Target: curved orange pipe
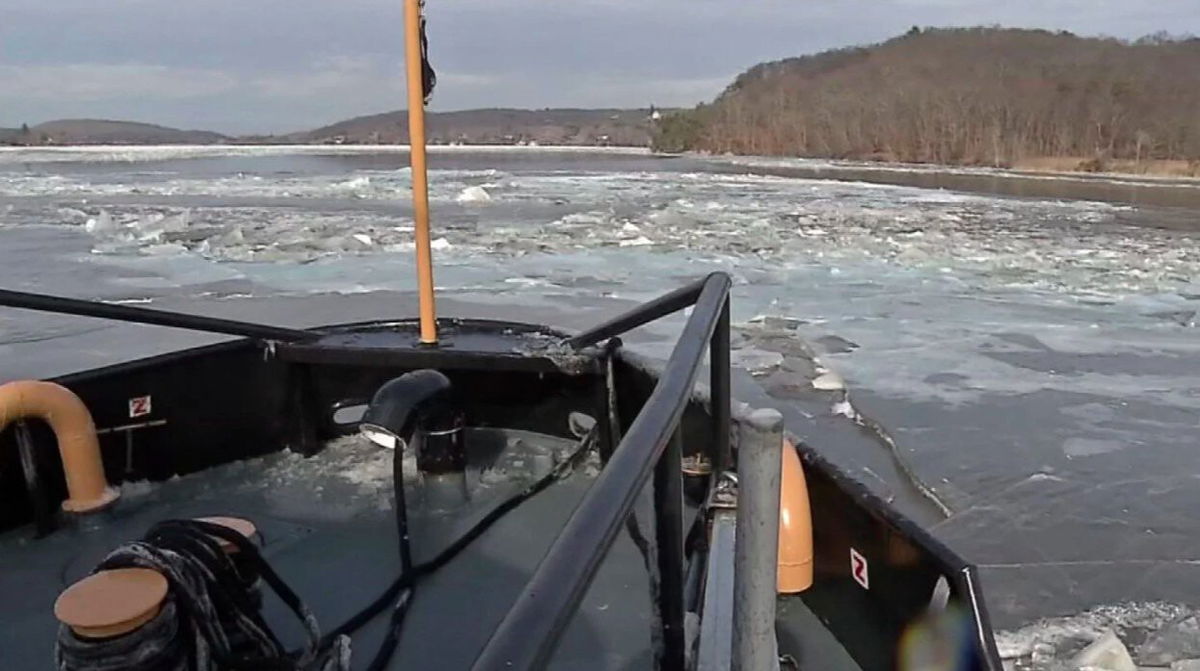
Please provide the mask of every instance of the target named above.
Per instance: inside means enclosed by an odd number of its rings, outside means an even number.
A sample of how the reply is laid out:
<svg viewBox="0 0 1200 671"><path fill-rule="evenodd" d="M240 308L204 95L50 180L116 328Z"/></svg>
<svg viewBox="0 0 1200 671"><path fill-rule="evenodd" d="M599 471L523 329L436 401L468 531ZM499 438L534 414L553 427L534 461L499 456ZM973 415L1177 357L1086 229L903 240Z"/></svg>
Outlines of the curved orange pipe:
<svg viewBox="0 0 1200 671"><path fill-rule="evenodd" d="M809 588L813 582L813 564L814 554L811 512L806 480L797 449L787 438L783 440L780 502L777 589L780 594L791 594L801 592Z"/></svg>
<svg viewBox="0 0 1200 671"><path fill-rule="evenodd" d="M0 432L14 421L32 417L44 420L55 433L66 479L68 497L61 506L68 512L85 513L106 507L118 498L119 493L108 485L105 475L95 428L91 415L82 401L73 392L57 384L39 381L17 381L0 385Z"/></svg>

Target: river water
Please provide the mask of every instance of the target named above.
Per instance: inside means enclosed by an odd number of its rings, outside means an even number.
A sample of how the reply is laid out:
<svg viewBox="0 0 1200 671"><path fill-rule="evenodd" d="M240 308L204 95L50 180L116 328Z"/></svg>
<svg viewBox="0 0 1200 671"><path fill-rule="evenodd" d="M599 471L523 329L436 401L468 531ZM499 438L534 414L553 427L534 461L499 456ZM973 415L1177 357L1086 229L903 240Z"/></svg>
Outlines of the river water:
<svg viewBox="0 0 1200 671"><path fill-rule="evenodd" d="M952 515L929 517L854 452L828 455L926 524L952 547L979 565L1003 649L1045 670L1102 629L1114 628L1134 645L1200 602L1200 413L1200 347L1195 330L1200 294L1200 186L1194 183L1100 177L1013 176L994 171L945 171L775 160L652 156L635 150L441 149L431 157L436 279L445 312L526 319L578 328L716 269L734 276L735 360L784 405L809 381L791 362L815 357L846 380L854 413L837 397L827 415L861 413L884 433ZM0 286L297 324L396 316L415 290L407 155L399 149L351 147L164 147L133 149L0 150ZM5 310L0 315L0 379L49 375L206 340L190 334ZM677 319L644 332L635 345L655 357L667 353Z"/></svg>

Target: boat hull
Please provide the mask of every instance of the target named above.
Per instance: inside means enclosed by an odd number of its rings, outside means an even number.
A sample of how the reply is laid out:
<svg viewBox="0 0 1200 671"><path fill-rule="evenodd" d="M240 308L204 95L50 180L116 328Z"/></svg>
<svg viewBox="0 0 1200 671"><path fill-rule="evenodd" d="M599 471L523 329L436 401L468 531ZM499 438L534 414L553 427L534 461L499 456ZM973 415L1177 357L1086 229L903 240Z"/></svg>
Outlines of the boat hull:
<svg viewBox="0 0 1200 671"><path fill-rule="evenodd" d="M569 416L578 411L596 418L614 417L617 432L628 429L655 389L659 370L644 359L617 348L612 361L613 395L608 390L608 367L598 348L563 349L564 334L542 326L487 321L442 320L443 346L434 349L419 344L415 321L374 322L317 329L320 337L300 344L241 339L60 377L54 380L78 394L94 415L106 473L113 484L164 480L287 450L302 455L317 455L328 442L356 430L353 412L385 381L412 370L434 367L447 375L462 398L470 426L572 439ZM780 597L780 651L794 655L804 668L829 668L833 658L869 671L898 669L906 641L918 640L934 626L938 613L952 613L962 638L962 669L1000 669L975 568L805 444L797 441L809 492L815 551L814 586L800 595ZM50 431L35 423L32 427L40 492L31 497L22 473L12 431L0 435L0 528L8 530L0 545L27 534L33 521L44 526L66 493ZM709 396L702 387L688 402L680 422L685 455L706 453L713 441ZM612 551L613 576L645 571L641 560L624 548ZM2 650L29 649L28 664L37 665L50 641L0 640ZM62 574L33 583L46 593L9 603L46 603L62 585ZM599 421L601 453L611 453L614 442L610 422ZM517 570L511 596L493 598L507 604L529 575ZM599 637L616 644L620 627ZM627 594L634 611L649 604ZM82 533L77 523L55 533ZM307 528L312 524L293 520L284 524Z"/></svg>

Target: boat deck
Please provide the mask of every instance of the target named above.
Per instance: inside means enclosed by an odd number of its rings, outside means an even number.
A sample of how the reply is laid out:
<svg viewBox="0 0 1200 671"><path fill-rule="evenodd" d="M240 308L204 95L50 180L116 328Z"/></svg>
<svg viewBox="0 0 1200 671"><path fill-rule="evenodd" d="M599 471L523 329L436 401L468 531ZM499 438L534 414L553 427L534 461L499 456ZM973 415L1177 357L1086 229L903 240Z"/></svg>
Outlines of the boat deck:
<svg viewBox="0 0 1200 671"><path fill-rule="evenodd" d="M23 608L0 609L0 668L50 668L58 623L51 612L55 598L66 586L88 574L116 545L138 538L158 520L219 515L243 516L258 525L264 557L314 611L325 632L340 624L385 590L400 571L392 507L391 454L354 435L333 441L310 459L287 451L157 483L135 482L122 485L122 498L114 509L35 540L29 527L0 535L0 595ZM506 515L447 566L420 582L390 669L467 669L525 585L595 475L598 464L587 461L568 476ZM563 638L550 668L610 671L652 668L650 582L643 558L627 533L619 536ZM406 481L415 562L428 560L468 530L481 516L540 476L576 446L572 441L518 431L475 432L468 480L471 503L457 510L434 510L415 475ZM860 668L799 599L781 599L779 625L781 651L792 654L804 668L856 671ZM290 648L303 644L303 633L286 607L268 591L264 604L266 619ZM387 611L353 635L354 669L365 668L385 634ZM410 458L405 474L417 472Z"/></svg>
<svg viewBox="0 0 1200 671"><path fill-rule="evenodd" d="M353 436L336 441L309 460L287 452L225 466L161 483L126 483L119 506L97 519L34 541L27 528L0 536L0 591L9 603L24 606L0 610L0 668L51 668L56 628L51 606L62 588L88 573L115 545L137 538L157 520L222 514L244 516L259 525L265 558L312 609L326 632L345 620L384 590L400 571L391 501L391 454ZM421 582L390 669L466 669L508 610L595 474L587 464L508 514L450 564ZM644 561L626 534L613 547L565 635L552 666L567 669L651 669L651 605ZM427 560L467 530L476 519L550 468L554 458L575 443L533 434L508 432L510 448L493 465L468 472L473 500L467 508L452 512L430 510L414 482L407 483L415 561ZM382 638L387 620L386 612L353 636L354 668L365 668ZM300 645L304 635L281 602L269 594L264 606L266 617L288 645Z"/></svg>

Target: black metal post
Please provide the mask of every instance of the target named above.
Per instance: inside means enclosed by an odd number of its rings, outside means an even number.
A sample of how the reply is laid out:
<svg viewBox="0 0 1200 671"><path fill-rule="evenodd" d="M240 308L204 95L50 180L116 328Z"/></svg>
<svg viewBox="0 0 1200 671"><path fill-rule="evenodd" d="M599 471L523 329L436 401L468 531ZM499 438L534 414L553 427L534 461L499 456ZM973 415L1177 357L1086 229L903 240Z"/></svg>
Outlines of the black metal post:
<svg viewBox="0 0 1200 671"><path fill-rule="evenodd" d="M403 445L398 443L393 453L393 477L395 514L398 537L398 546L402 577L413 577L413 564L403 477Z"/></svg>
<svg viewBox="0 0 1200 671"><path fill-rule="evenodd" d="M686 664L684 624L684 581L682 463L683 442L681 429L677 427L655 469L654 478L654 501L659 587L657 608L662 628L657 670L662 671L684 671Z"/></svg>
<svg viewBox="0 0 1200 671"><path fill-rule="evenodd" d="M606 464L620 441L622 432L619 416L619 408L617 396L614 359L617 351L622 345L621 338L611 338L606 345L601 365L603 372L603 384L599 385L598 394L599 413L596 419L599 427L599 452L602 464Z"/></svg>
<svg viewBox="0 0 1200 671"><path fill-rule="evenodd" d="M727 470L732 463L730 443L731 425L731 379L730 346L730 298L726 298L710 342L710 385L711 417L713 425L712 462L712 472L715 476Z"/></svg>
<svg viewBox="0 0 1200 671"><path fill-rule="evenodd" d="M118 305L39 294L13 291L0 289L0 306L129 322L254 338L291 342L315 338L317 334L302 330L277 327L125 305Z"/></svg>
<svg viewBox="0 0 1200 671"><path fill-rule="evenodd" d="M54 518L38 471L33 438L28 425L25 421L21 420L16 422L14 429L18 446L19 456L34 517L36 537L40 538L54 531Z"/></svg>
<svg viewBox="0 0 1200 671"><path fill-rule="evenodd" d="M287 366L285 376L288 398L287 403L288 411L282 419L285 423L286 446L292 451L307 457L316 454L321 448L318 424L319 411L316 406L311 367L305 364L283 364Z"/></svg>

